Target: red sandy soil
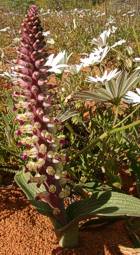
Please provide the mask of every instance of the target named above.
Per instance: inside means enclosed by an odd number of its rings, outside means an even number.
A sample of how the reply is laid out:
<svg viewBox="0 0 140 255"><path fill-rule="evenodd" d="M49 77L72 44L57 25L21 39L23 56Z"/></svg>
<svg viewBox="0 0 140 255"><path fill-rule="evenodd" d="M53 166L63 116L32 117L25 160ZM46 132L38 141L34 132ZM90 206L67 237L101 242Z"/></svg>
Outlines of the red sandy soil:
<svg viewBox="0 0 140 255"><path fill-rule="evenodd" d="M9 186L0 188L0 255L68 255L136 255L140 255L140 252L135 251L124 227L123 221L119 221L104 227L96 229L92 229L85 231L80 232L80 238L79 247L75 249L69 250L59 250L58 244L51 223L48 218L39 214L28 202L20 190L14 185Z"/></svg>

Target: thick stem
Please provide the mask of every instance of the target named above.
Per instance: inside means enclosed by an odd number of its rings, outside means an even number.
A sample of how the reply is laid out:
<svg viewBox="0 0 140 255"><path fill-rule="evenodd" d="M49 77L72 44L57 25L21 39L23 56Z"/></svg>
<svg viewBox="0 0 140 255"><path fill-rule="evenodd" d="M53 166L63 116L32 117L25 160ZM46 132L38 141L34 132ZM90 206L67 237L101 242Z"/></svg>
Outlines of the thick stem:
<svg viewBox="0 0 140 255"><path fill-rule="evenodd" d="M56 235L59 242L60 247L67 248L73 248L78 246L79 240L79 231L78 222L73 224L60 225L62 224L54 217L50 218L50 219L54 227L54 230Z"/></svg>
<svg viewBox="0 0 140 255"><path fill-rule="evenodd" d="M59 243L60 247L67 248L73 248L78 246L79 236L79 231L78 224L75 224L73 225L68 228L63 232L62 232L60 237L59 238Z"/></svg>
<svg viewBox="0 0 140 255"><path fill-rule="evenodd" d="M113 123L113 127L114 127L117 121L119 110L119 105L117 105L116 108L115 115Z"/></svg>

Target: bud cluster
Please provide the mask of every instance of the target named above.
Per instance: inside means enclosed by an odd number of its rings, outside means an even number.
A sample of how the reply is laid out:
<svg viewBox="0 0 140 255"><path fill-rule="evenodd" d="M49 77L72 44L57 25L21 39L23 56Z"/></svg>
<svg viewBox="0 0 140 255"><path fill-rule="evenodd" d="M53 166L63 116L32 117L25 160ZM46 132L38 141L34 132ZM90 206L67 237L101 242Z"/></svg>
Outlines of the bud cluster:
<svg viewBox="0 0 140 255"><path fill-rule="evenodd" d="M17 83L14 94L15 107L18 113L16 119L18 123L18 128L16 131L16 137L18 141L18 145L24 147L22 158L25 162L25 171L30 171L32 175L30 182L36 182L38 187L43 183L46 189L45 193L37 194L37 198L49 204L53 210L55 214L60 215L63 208L63 198L69 195L70 191L66 184L66 188L61 185L60 180L64 162L66 161L65 156L59 152L62 141L62 137L58 137L56 133L57 129L61 128L61 124L56 118L52 117L51 111L53 103L54 93L54 89L53 84L49 84L47 79L49 75L47 69L44 65L46 58L45 43L39 18L37 8L33 5L29 10L27 15L21 26L21 41L18 53L18 57L16 67L17 76L18 76Z"/></svg>

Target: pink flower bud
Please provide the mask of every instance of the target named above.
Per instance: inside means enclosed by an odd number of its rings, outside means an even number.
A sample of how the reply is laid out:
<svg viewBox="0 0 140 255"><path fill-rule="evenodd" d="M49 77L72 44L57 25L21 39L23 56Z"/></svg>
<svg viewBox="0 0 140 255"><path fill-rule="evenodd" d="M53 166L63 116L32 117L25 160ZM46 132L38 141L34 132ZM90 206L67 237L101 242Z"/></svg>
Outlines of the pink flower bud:
<svg viewBox="0 0 140 255"><path fill-rule="evenodd" d="M22 160L27 160L27 158L28 158L26 154L24 154L21 156Z"/></svg>
<svg viewBox="0 0 140 255"><path fill-rule="evenodd" d="M38 80L38 84L39 86L43 86L45 82L43 81L45 80Z"/></svg>
<svg viewBox="0 0 140 255"><path fill-rule="evenodd" d="M40 76L40 73L38 71L34 71L36 72L33 72L32 77L33 79L38 80Z"/></svg>
<svg viewBox="0 0 140 255"><path fill-rule="evenodd" d="M21 136L22 132L20 130L16 130L15 133L16 136Z"/></svg>
<svg viewBox="0 0 140 255"><path fill-rule="evenodd" d="M43 101L44 99L44 95L43 94L39 94L38 97L38 101Z"/></svg>
<svg viewBox="0 0 140 255"><path fill-rule="evenodd" d="M40 60L35 61L35 65L38 69L39 68L45 63L45 60L44 59L40 59Z"/></svg>

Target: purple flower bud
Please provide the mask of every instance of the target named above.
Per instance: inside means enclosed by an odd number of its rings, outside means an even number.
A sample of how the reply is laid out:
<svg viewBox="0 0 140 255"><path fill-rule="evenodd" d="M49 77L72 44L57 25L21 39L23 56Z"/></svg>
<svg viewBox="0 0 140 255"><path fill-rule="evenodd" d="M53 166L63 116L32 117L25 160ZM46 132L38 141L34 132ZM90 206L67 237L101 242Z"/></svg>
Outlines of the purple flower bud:
<svg viewBox="0 0 140 255"><path fill-rule="evenodd" d="M21 157L22 160L27 160L28 156L25 154L24 153Z"/></svg>
<svg viewBox="0 0 140 255"><path fill-rule="evenodd" d="M16 136L21 136L22 134L23 133L19 130L16 130L15 133Z"/></svg>

